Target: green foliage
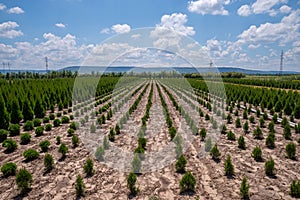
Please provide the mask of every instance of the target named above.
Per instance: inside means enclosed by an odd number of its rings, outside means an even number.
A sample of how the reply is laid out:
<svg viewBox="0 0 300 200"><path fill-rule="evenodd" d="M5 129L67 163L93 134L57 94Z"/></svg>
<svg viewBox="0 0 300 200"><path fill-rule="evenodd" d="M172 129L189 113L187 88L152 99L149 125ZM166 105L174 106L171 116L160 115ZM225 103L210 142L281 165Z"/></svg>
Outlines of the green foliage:
<svg viewBox="0 0 300 200"><path fill-rule="evenodd" d="M240 194L242 199L249 199L249 184L247 184L247 179L248 178L244 177L241 184L240 190Z"/></svg>
<svg viewBox="0 0 300 200"><path fill-rule="evenodd" d="M284 131L283 135L285 139L289 140L293 139L291 137L291 129L288 123L284 128Z"/></svg>
<svg viewBox="0 0 300 200"><path fill-rule="evenodd" d="M23 117L22 113L20 109L19 103L15 97L12 101L11 112L11 117L10 115L11 121L11 123L15 124L19 124Z"/></svg>
<svg viewBox="0 0 300 200"><path fill-rule="evenodd" d="M72 142L73 148L76 148L78 145L79 141L79 137L77 135L73 135L72 138Z"/></svg>
<svg viewBox="0 0 300 200"><path fill-rule="evenodd" d="M88 158L85 163L83 168L85 173L86 173L87 176L92 176L94 172L93 165L94 167L94 164L91 158Z"/></svg>
<svg viewBox="0 0 300 200"><path fill-rule="evenodd" d="M46 124L45 127L45 131L51 131L52 129L52 124Z"/></svg>
<svg viewBox="0 0 300 200"><path fill-rule="evenodd" d="M52 112L49 116L50 120L54 120L55 118L55 116Z"/></svg>
<svg viewBox="0 0 300 200"><path fill-rule="evenodd" d="M147 139L145 138L139 138L138 141L138 146L139 146L144 149L146 148Z"/></svg>
<svg viewBox="0 0 300 200"><path fill-rule="evenodd" d="M9 114L6 107L5 102L2 95L0 95L0 129L4 129L7 130L9 126L10 118Z"/></svg>
<svg viewBox="0 0 300 200"><path fill-rule="evenodd" d="M240 118L237 118L235 122L235 127L237 128L241 128L242 127L241 124Z"/></svg>
<svg viewBox="0 0 300 200"><path fill-rule="evenodd" d="M240 136L238 140L238 148L243 149L243 150L246 149L245 145L245 141L243 136Z"/></svg>
<svg viewBox="0 0 300 200"><path fill-rule="evenodd" d="M229 114L228 113L227 119L227 123L230 124L232 123L232 116Z"/></svg>
<svg viewBox="0 0 300 200"><path fill-rule="evenodd" d="M220 129L219 127L221 134L226 134L227 129L225 124L221 124Z"/></svg>
<svg viewBox="0 0 300 200"><path fill-rule="evenodd" d="M230 130L227 134L227 139L233 141L237 140L236 139L236 138L235 134L231 131Z"/></svg>
<svg viewBox="0 0 300 200"><path fill-rule="evenodd" d="M111 142L114 142L115 140L115 132L113 128L110 128L110 131L108 137Z"/></svg>
<svg viewBox="0 0 300 200"><path fill-rule="evenodd" d="M296 119L300 119L300 104L299 103L295 106L294 113Z"/></svg>
<svg viewBox="0 0 300 200"><path fill-rule="evenodd" d="M275 163L273 159L271 157L270 160L266 161L265 164L265 172L267 176L274 176L275 174L274 169Z"/></svg>
<svg viewBox="0 0 300 200"><path fill-rule="evenodd" d="M50 171L51 170L54 168L54 160L52 156L53 155L51 155L47 153L47 155L46 153L43 162L44 160L44 164L46 171Z"/></svg>
<svg viewBox="0 0 300 200"><path fill-rule="evenodd" d="M41 120L38 118L37 118L33 119L33 121L34 127L41 126Z"/></svg>
<svg viewBox="0 0 300 200"><path fill-rule="evenodd" d="M296 182L298 181L292 181L291 185L290 186L290 194L291 196L296 198L300 198L300 181Z"/></svg>
<svg viewBox="0 0 300 200"><path fill-rule="evenodd" d="M251 124L254 124L255 123L255 119L254 116L250 116L249 120Z"/></svg>
<svg viewBox="0 0 300 200"><path fill-rule="evenodd" d="M275 148L275 136L274 132L270 132L272 133L269 133L268 137L266 138L266 142L265 142L267 147L271 149L274 148Z"/></svg>
<svg viewBox="0 0 300 200"><path fill-rule="evenodd" d="M61 142L61 138L62 137L58 136L56 138L56 144L60 144Z"/></svg>
<svg viewBox="0 0 300 200"><path fill-rule="evenodd" d="M253 135L255 139L259 139L259 140L263 139L263 135L262 131L258 126L254 131Z"/></svg>
<svg viewBox="0 0 300 200"><path fill-rule="evenodd" d="M10 124L8 129L10 136L15 136L20 134L20 125L18 124Z"/></svg>
<svg viewBox="0 0 300 200"><path fill-rule="evenodd" d="M134 157L132 163L131 161L132 168L132 172L136 173L140 173L141 167L141 160L138 154L134 154Z"/></svg>
<svg viewBox="0 0 300 200"><path fill-rule="evenodd" d="M211 138L207 138L205 144L205 150L206 152L210 152L210 151L212 147L212 143Z"/></svg>
<svg viewBox="0 0 300 200"><path fill-rule="evenodd" d="M72 122L69 127L73 129L73 130L77 130L79 127L80 126L78 122Z"/></svg>
<svg viewBox="0 0 300 200"><path fill-rule="evenodd" d="M40 136L43 135L44 129L44 127L40 126L36 128L35 131L36 136Z"/></svg>
<svg viewBox="0 0 300 200"><path fill-rule="evenodd" d="M25 99L24 103L23 104L23 112L22 112L24 119L24 121L32 120L34 115L34 113L32 109L31 105L28 99Z"/></svg>
<svg viewBox="0 0 300 200"><path fill-rule="evenodd" d="M258 161L262 161L262 151L260 147L256 146L252 152L252 156L254 159L254 160L258 162Z"/></svg>
<svg viewBox="0 0 300 200"><path fill-rule="evenodd" d="M6 131L8 130L0 129L0 143L7 139L8 133L10 132Z"/></svg>
<svg viewBox="0 0 300 200"><path fill-rule="evenodd" d="M120 133L120 127L118 123L115 127L116 136L117 135L121 134Z"/></svg>
<svg viewBox="0 0 300 200"><path fill-rule="evenodd" d="M131 172L127 177L127 187L130 191L130 194L134 196L140 191L138 190L140 189L136 188L135 183L136 185L137 178L136 174Z"/></svg>
<svg viewBox="0 0 300 200"><path fill-rule="evenodd" d="M68 148L65 143L61 143L60 148L59 146L58 152L62 154L62 158L64 158L65 157L67 152L68 152Z"/></svg>
<svg viewBox="0 0 300 200"><path fill-rule="evenodd" d="M265 127L265 120L262 116L259 120L259 123L261 128Z"/></svg>
<svg viewBox="0 0 300 200"><path fill-rule="evenodd" d="M95 153L96 160L97 159L101 161L104 161L104 154L105 152L103 147L101 146L99 147L98 147Z"/></svg>
<svg viewBox="0 0 300 200"><path fill-rule="evenodd" d="M181 154L182 156L183 150L181 143L180 143L178 144L177 145L175 150L176 156L177 159Z"/></svg>
<svg viewBox="0 0 300 200"><path fill-rule="evenodd" d="M16 183L18 187L18 189L22 192L20 193L24 193L26 192L30 189L32 181L33 181L31 173L29 172L24 168L23 168L19 170L16 176Z"/></svg>
<svg viewBox="0 0 300 200"><path fill-rule="evenodd" d="M75 184L76 196L78 197L85 196L85 185L84 185L82 177L79 175L77 175Z"/></svg>
<svg viewBox="0 0 300 200"><path fill-rule="evenodd" d="M219 160L219 158L221 155L221 154L218 148L217 144L213 145L215 146L210 150L210 155L211 155L213 160Z"/></svg>
<svg viewBox="0 0 300 200"><path fill-rule="evenodd" d="M278 122L278 115L276 114L274 114L272 118L273 123L277 124Z"/></svg>
<svg viewBox="0 0 300 200"><path fill-rule="evenodd" d="M4 163L1 168L1 172L2 172L4 177L14 176L16 174L17 166L16 164L12 162L7 162L9 163Z"/></svg>
<svg viewBox="0 0 300 200"><path fill-rule="evenodd" d="M34 110L35 117L39 118L43 118L45 114L45 110L40 99L37 98L36 101L35 105Z"/></svg>
<svg viewBox="0 0 300 200"><path fill-rule="evenodd" d="M169 129L169 134L172 141L175 136L176 134L176 130L172 125Z"/></svg>
<svg viewBox="0 0 300 200"><path fill-rule="evenodd" d="M107 136L105 134L103 141L103 147L105 150L109 149L109 141Z"/></svg>
<svg viewBox="0 0 300 200"><path fill-rule="evenodd" d="M296 145L294 143L290 143L286 145L286 156L290 159L295 159L296 157Z"/></svg>
<svg viewBox="0 0 300 200"><path fill-rule="evenodd" d="M271 132L275 132L274 126L275 128L275 126L273 121L271 121L268 126L269 131Z"/></svg>
<svg viewBox="0 0 300 200"><path fill-rule="evenodd" d="M248 133L249 129L249 125L248 121L246 121L243 126L244 133Z"/></svg>
<svg viewBox="0 0 300 200"><path fill-rule="evenodd" d="M75 131L74 129L70 128L67 130L67 136L69 137L73 136L73 135Z"/></svg>
<svg viewBox="0 0 300 200"><path fill-rule="evenodd" d="M192 172L186 172L180 181L179 185L180 187L181 192L194 191L195 191L196 181L196 179L194 177L191 173Z"/></svg>
<svg viewBox="0 0 300 200"><path fill-rule="evenodd" d="M206 129L204 128L202 128L200 132L201 141L205 141L204 140L206 136Z"/></svg>
<svg viewBox="0 0 300 200"><path fill-rule="evenodd" d="M42 152L47 152L49 148L50 144L51 143L47 140L43 141L42 140L39 144L39 148L40 147Z"/></svg>
<svg viewBox="0 0 300 200"><path fill-rule="evenodd" d="M44 117L43 120L42 120L44 124L49 123L50 119L49 117Z"/></svg>
<svg viewBox="0 0 300 200"><path fill-rule="evenodd" d="M185 172L185 167L187 163L187 161L183 155L181 155L178 159L175 165L176 171L181 173Z"/></svg>
<svg viewBox="0 0 300 200"><path fill-rule="evenodd" d="M23 155L26 160L27 161L31 161L37 159L39 157L39 153L34 149L28 149L24 151L23 154Z"/></svg>
<svg viewBox="0 0 300 200"><path fill-rule="evenodd" d="M17 149L18 146L16 141L12 139L6 139L2 144L3 147L5 147L7 152L12 152Z"/></svg>
<svg viewBox="0 0 300 200"><path fill-rule="evenodd" d="M58 127L61 123L62 122L58 119L54 119L53 123L54 127Z"/></svg>
<svg viewBox="0 0 300 200"><path fill-rule="evenodd" d="M284 126L288 125L289 122L288 121L286 117L283 118L281 123L282 127L286 127Z"/></svg>
<svg viewBox="0 0 300 200"><path fill-rule="evenodd" d="M246 108L243 113L243 119L248 119L248 113Z"/></svg>
<svg viewBox="0 0 300 200"><path fill-rule="evenodd" d="M62 116L61 121L62 124L66 124L70 122L70 120L68 116Z"/></svg>
<svg viewBox="0 0 300 200"><path fill-rule="evenodd" d="M227 157L225 161L224 166L225 175L229 177L233 176L234 174L234 167L232 163L230 155L227 155Z"/></svg>
<svg viewBox="0 0 300 200"><path fill-rule="evenodd" d="M205 119L206 121L210 120L210 118L208 114L205 115Z"/></svg>
<svg viewBox="0 0 300 200"><path fill-rule="evenodd" d="M92 123L90 127L90 133L95 133L96 131L96 127L94 123Z"/></svg>

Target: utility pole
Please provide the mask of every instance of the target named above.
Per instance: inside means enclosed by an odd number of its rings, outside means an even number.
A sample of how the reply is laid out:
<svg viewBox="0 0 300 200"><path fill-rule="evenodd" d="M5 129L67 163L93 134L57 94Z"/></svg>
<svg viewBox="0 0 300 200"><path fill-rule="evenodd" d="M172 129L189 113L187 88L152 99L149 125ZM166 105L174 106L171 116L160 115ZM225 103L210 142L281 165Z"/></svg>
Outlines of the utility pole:
<svg viewBox="0 0 300 200"><path fill-rule="evenodd" d="M284 60L283 56L284 54L283 53L283 49L281 53L280 67L280 75L282 75L283 69L283 58Z"/></svg>
<svg viewBox="0 0 300 200"><path fill-rule="evenodd" d="M46 69L46 73L48 73L48 57L46 55L45 59Z"/></svg>

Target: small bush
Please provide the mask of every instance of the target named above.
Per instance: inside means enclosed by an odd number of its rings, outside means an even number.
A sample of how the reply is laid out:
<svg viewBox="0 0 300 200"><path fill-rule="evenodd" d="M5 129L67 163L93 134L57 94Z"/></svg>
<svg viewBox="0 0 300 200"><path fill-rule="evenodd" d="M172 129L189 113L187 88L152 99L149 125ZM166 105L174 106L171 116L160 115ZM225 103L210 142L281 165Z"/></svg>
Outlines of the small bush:
<svg viewBox="0 0 300 200"><path fill-rule="evenodd" d="M25 145L29 143L31 139L31 135L28 133L24 133L22 134L21 134L20 138L21 142L19 142L23 145Z"/></svg>
<svg viewBox="0 0 300 200"><path fill-rule="evenodd" d="M229 113L227 116L227 123L230 124L232 123L232 117Z"/></svg>
<svg viewBox="0 0 300 200"><path fill-rule="evenodd" d="M134 157L133 161L131 162L132 168L132 172L136 173L140 173L141 167L141 160L138 154L135 154Z"/></svg>
<svg viewBox="0 0 300 200"><path fill-rule="evenodd" d="M232 163L230 155L228 155L225 161L224 166L225 175L229 177L230 177L234 175L234 167Z"/></svg>
<svg viewBox="0 0 300 200"><path fill-rule="evenodd" d="M175 165L176 171L181 173L185 172L185 167L187 163L187 161L183 155L181 155L178 159Z"/></svg>
<svg viewBox="0 0 300 200"><path fill-rule="evenodd" d="M120 127L118 123L115 128L116 135L119 135L120 133Z"/></svg>
<svg viewBox="0 0 300 200"><path fill-rule="evenodd" d="M147 141L147 139L145 138L139 138L138 141L138 146L139 146L144 149L145 149Z"/></svg>
<svg viewBox="0 0 300 200"><path fill-rule="evenodd" d="M77 135L73 135L72 138L72 142L73 148L76 148L78 146L79 140L78 136Z"/></svg>
<svg viewBox="0 0 300 200"><path fill-rule="evenodd" d="M290 186L290 194L291 196L296 198L300 198L300 181L296 182L298 181L292 181L291 185Z"/></svg>
<svg viewBox="0 0 300 200"><path fill-rule="evenodd" d="M294 143L290 143L286 145L286 156L290 159L295 159L296 157L295 158L296 154L296 145Z"/></svg>
<svg viewBox="0 0 300 200"><path fill-rule="evenodd" d="M244 133L248 133L249 129L249 125L248 121L246 121L243 126Z"/></svg>
<svg viewBox="0 0 300 200"><path fill-rule="evenodd" d="M53 169L54 167L54 160L52 156L53 155L51 155L47 153L44 158L44 164L46 171L49 171Z"/></svg>
<svg viewBox="0 0 300 200"><path fill-rule="evenodd" d="M55 118L55 116L52 112L49 116L50 120L54 120Z"/></svg>
<svg viewBox="0 0 300 200"><path fill-rule="evenodd" d="M109 134L109 136L108 137L111 142L114 142L115 140L115 132L113 128L111 128Z"/></svg>
<svg viewBox="0 0 300 200"><path fill-rule="evenodd" d="M46 124L45 127L45 131L51 131L52 129L52 124Z"/></svg>
<svg viewBox="0 0 300 200"><path fill-rule="evenodd" d="M130 191L130 194L134 196L138 193L139 189L135 186L137 179L137 178L136 174L131 172L128 176L127 179L127 187Z"/></svg>
<svg viewBox="0 0 300 200"><path fill-rule="evenodd" d="M96 131L96 127L94 123L92 123L90 127L90 133L95 133Z"/></svg>
<svg viewBox="0 0 300 200"><path fill-rule="evenodd" d="M237 118L235 124L236 129L237 128L241 128L242 127L241 124L240 118Z"/></svg>
<svg viewBox="0 0 300 200"><path fill-rule="evenodd" d="M55 119L53 122L54 127L58 127L61 123L62 122L58 119Z"/></svg>
<svg viewBox="0 0 300 200"><path fill-rule="evenodd" d="M58 151L58 152L62 154L62 158L64 158L65 157L67 152L68 152L68 148L65 143L62 143L59 148Z"/></svg>
<svg viewBox="0 0 300 200"><path fill-rule="evenodd" d="M37 118L33 119L34 128L35 127L41 126L41 120Z"/></svg>
<svg viewBox="0 0 300 200"><path fill-rule="evenodd" d="M212 143L211 138L208 138L206 141L205 146L205 150L206 152L210 152L210 151L212 147Z"/></svg>
<svg viewBox="0 0 300 200"><path fill-rule="evenodd" d="M60 144L61 142L61 138L62 137L58 136L56 138L56 144Z"/></svg>
<svg viewBox="0 0 300 200"><path fill-rule="evenodd" d="M287 124L284 128L284 133L283 134L285 139L290 140L291 140L291 129L289 124Z"/></svg>
<svg viewBox="0 0 300 200"><path fill-rule="evenodd" d="M73 130L77 130L79 127L80 126L78 122L72 122L69 127L73 129Z"/></svg>
<svg viewBox="0 0 300 200"><path fill-rule="evenodd" d="M246 149L245 145L245 141L243 136L240 136L238 140L238 148L243 149L243 150Z"/></svg>
<svg viewBox="0 0 300 200"><path fill-rule="evenodd" d="M12 152L17 149L18 146L16 141L12 139L6 139L2 144L3 147L5 147L7 152Z"/></svg>
<svg viewBox="0 0 300 200"><path fill-rule="evenodd" d="M202 128L200 132L201 141L205 141L204 140L206 136L206 129L204 128Z"/></svg>
<svg viewBox="0 0 300 200"><path fill-rule="evenodd" d="M219 158L221 155L221 154L217 146L217 144L213 145L215 146L210 150L210 155L211 155L213 160L219 160Z"/></svg>
<svg viewBox="0 0 300 200"><path fill-rule="evenodd" d="M180 181L179 185L180 187L181 192L194 191L195 191L196 180L192 174L190 173L192 172L187 172L187 174L186 172Z"/></svg>
<svg viewBox="0 0 300 200"><path fill-rule="evenodd" d="M74 115L70 115L70 120L73 120L74 119Z"/></svg>
<svg viewBox="0 0 300 200"><path fill-rule="evenodd" d="M240 194L242 199L249 199L249 184L247 184L247 180L246 177L244 177L241 184L240 190Z"/></svg>
<svg viewBox="0 0 300 200"><path fill-rule="evenodd" d="M97 159L101 161L104 161L104 154L105 152L103 147L101 146L99 147L98 147L95 153L96 160Z"/></svg>
<svg viewBox="0 0 300 200"><path fill-rule="evenodd" d="M61 121L63 125L64 124L69 123L70 120L68 116L62 116L62 117Z"/></svg>
<svg viewBox="0 0 300 200"><path fill-rule="evenodd" d="M265 172L267 176L274 176L275 174L274 169L275 163L273 159L271 157L271 159L265 162Z"/></svg>
<svg viewBox="0 0 300 200"><path fill-rule="evenodd" d="M44 124L49 123L50 119L49 117L45 117L44 116L43 121Z"/></svg>
<svg viewBox="0 0 300 200"><path fill-rule="evenodd" d="M254 160L258 162L258 161L262 161L262 152L261 148L257 146L257 148L256 146L252 152L252 156L254 159Z"/></svg>
<svg viewBox="0 0 300 200"><path fill-rule="evenodd" d="M271 132L275 132L274 126L275 126L273 121L271 121L268 126L269 131Z"/></svg>
<svg viewBox="0 0 300 200"><path fill-rule="evenodd" d="M105 134L103 141L103 147L105 150L109 149L109 141L107 136Z"/></svg>
<svg viewBox="0 0 300 200"><path fill-rule="evenodd" d="M70 128L67 130L67 136L69 137L73 136L73 135L75 131L74 129Z"/></svg>
<svg viewBox="0 0 300 200"><path fill-rule="evenodd" d="M40 136L43 135L44 129L44 127L40 126L36 128L35 131L36 136Z"/></svg>
<svg viewBox="0 0 300 200"><path fill-rule="evenodd" d="M84 196L85 196L85 185L84 185L82 177L79 175L77 175L75 186L76 194L77 197Z"/></svg>
<svg viewBox="0 0 300 200"><path fill-rule="evenodd" d="M259 140L263 139L263 135L262 131L258 126L254 131L253 135L255 139L259 139Z"/></svg>
<svg viewBox="0 0 300 200"><path fill-rule="evenodd" d="M254 124L255 123L255 119L254 116L250 116L249 120L251 124Z"/></svg>
<svg viewBox="0 0 300 200"><path fill-rule="evenodd" d="M32 176L30 172L29 172L24 168L23 168L19 170L16 176L16 183L18 187L19 191L20 189L22 194L23 193L27 192L30 188L30 186L32 182Z"/></svg>
<svg viewBox="0 0 300 200"><path fill-rule="evenodd" d="M1 129L0 132L0 143L6 140L8 135L8 131L3 129Z"/></svg>
<svg viewBox="0 0 300 200"><path fill-rule="evenodd" d="M266 142L265 142L267 147L271 149L274 148L275 148L275 136L274 132L270 132L272 133L269 133L268 137L266 138Z"/></svg>
<svg viewBox="0 0 300 200"><path fill-rule="evenodd" d="M259 123L261 128L265 127L265 121L264 117L262 117L259 119Z"/></svg>
<svg viewBox="0 0 300 200"><path fill-rule="evenodd" d="M60 113L59 111L56 115L57 117L61 117L62 115L61 111Z"/></svg>
<svg viewBox="0 0 300 200"><path fill-rule="evenodd" d="M225 124L222 124L219 129L220 129L221 134L226 134L227 129Z"/></svg>
<svg viewBox="0 0 300 200"><path fill-rule="evenodd" d="M1 172L2 172L4 177L14 176L16 174L17 166L16 164L12 162L7 162L9 163L4 163L1 168Z"/></svg>
<svg viewBox="0 0 300 200"><path fill-rule="evenodd" d="M47 152L50 145L50 142L48 140L44 140L46 141L43 141L39 143L39 147L40 147L42 152Z"/></svg>
<svg viewBox="0 0 300 200"><path fill-rule="evenodd" d="M92 176L94 172L93 165L94 165L92 160L89 158L88 158L85 163L83 169L84 167L84 172L85 172L87 176Z"/></svg>
<svg viewBox="0 0 300 200"><path fill-rule="evenodd" d="M15 136L20 134L20 125L18 124L10 124L8 129L10 137L11 136Z"/></svg>
<svg viewBox="0 0 300 200"><path fill-rule="evenodd" d="M227 139L230 140L235 141L236 139L235 134L231 131L230 130L227 134Z"/></svg>
<svg viewBox="0 0 300 200"><path fill-rule="evenodd" d="M31 161L37 159L39 156L39 154L36 150L32 149L28 149L27 151L26 149L23 153L23 155L26 160L27 161Z"/></svg>

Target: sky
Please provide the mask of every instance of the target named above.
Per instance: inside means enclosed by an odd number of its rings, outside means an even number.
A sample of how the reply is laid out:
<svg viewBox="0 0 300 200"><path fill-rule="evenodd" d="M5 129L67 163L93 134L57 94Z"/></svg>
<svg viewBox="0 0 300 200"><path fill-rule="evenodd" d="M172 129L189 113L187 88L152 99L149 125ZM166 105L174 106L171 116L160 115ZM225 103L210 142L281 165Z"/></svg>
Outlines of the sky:
<svg viewBox="0 0 300 200"><path fill-rule="evenodd" d="M208 67L209 59L218 67L238 67L247 69L270 70L279 70L281 51L284 55L284 70L300 71L300 0L195 0L191 1L157 0L34 0L27 1L23 0L0 0L0 63L10 64L11 69L44 69L46 55L49 61L49 69L58 69L68 66L85 64L87 59L101 54L101 59L109 59L103 63L108 63L116 57L132 50L131 57L133 53L136 59L135 66L139 63L138 59L159 65L176 65L175 59L170 63L166 62L166 56L171 57L169 52L162 56L157 54L173 50L188 60L192 60L205 49L211 57L204 60ZM152 27L152 31L149 31L149 38L155 35L156 39L150 46L164 51L147 50L144 45L138 46L140 50L139 55L130 42L117 35L131 34L130 41L139 37L138 30L145 27ZM162 29L168 29L178 33L181 37L167 37ZM119 56L118 65L130 65L129 59L122 60ZM184 46L179 45L183 38L191 43ZM194 44L198 46L197 50L188 50ZM176 46L176 51L167 45ZM178 65L184 63L179 61Z"/></svg>

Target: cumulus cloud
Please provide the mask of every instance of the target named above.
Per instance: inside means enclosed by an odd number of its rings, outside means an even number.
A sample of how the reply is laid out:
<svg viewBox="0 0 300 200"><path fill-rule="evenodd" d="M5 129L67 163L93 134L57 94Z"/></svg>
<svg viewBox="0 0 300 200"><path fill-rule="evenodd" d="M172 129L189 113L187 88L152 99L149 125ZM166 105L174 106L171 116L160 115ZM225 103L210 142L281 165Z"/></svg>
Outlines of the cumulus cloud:
<svg viewBox="0 0 300 200"><path fill-rule="evenodd" d="M114 32L119 34L126 33L130 32L131 28L128 24L115 24L117 25L113 25L111 28Z"/></svg>
<svg viewBox="0 0 300 200"><path fill-rule="evenodd" d="M62 23L56 23L55 26L59 28L65 28L66 26Z"/></svg>
<svg viewBox="0 0 300 200"><path fill-rule="evenodd" d="M261 45L260 44L254 45L255 44L251 44L247 47L250 49L256 49L260 47Z"/></svg>
<svg viewBox="0 0 300 200"><path fill-rule="evenodd" d="M4 4L0 3L0 10L2 10L6 9L6 6Z"/></svg>
<svg viewBox="0 0 300 200"><path fill-rule="evenodd" d="M251 14L251 10L249 5L242 5L238 10L238 12L237 10L238 15L242 16L246 16L245 17L250 15Z"/></svg>
<svg viewBox="0 0 300 200"><path fill-rule="evenodd" d="M24 10L22 8L18 7L12 7L14 8L10 8L7 12L10 14L20 14L24 13Z"/></svg>
<svg viewBox="0 0 300 200"><path fill-rule="evenodd" d="M290 9L292 8L286 5L284 5L280 7L280 12L283 13L290 13L292 9Z"/></svg>
<svg viewBox="0 0 300 200"><path fill-rule="evenodd" d="M197 0L195 1L189 1L188 4L188 9L190 12L194 12L203 15L207 14L216 15L227 15L229 14L227 10L224 7L224 5L228 5L230 2L230 0Z"/></svg>
<svg viewBox="0 0 300 200"><path fill-rule="evenodd" d="M105 34L109 34L110 33L110 29L108 28L103 28L100 32L100 33Z"/></svg>
<svg viewBox="0 0 300 200"><path fill-rule="evenodd" d="M8 22L4 22L1 24L0 25L0 37L10 38L10 39L20 36L24 35L23 34L23 32L19 30L14 30L20 26L15 22L9 21Z"/></svg>
<svg viewBox="0 0 300 200"><path fill-rule="evenodd" d="M157 26L173 30L181 34L186 35L194 35L195 33L194 28L190 26L188 26L184 25L187 23L187 15L180 13L174 13L170 15L163 15L161 18L161 23Z"/></svg>

